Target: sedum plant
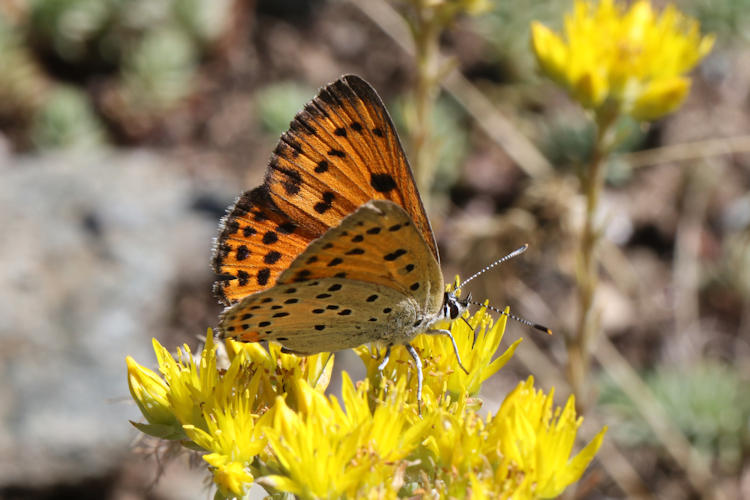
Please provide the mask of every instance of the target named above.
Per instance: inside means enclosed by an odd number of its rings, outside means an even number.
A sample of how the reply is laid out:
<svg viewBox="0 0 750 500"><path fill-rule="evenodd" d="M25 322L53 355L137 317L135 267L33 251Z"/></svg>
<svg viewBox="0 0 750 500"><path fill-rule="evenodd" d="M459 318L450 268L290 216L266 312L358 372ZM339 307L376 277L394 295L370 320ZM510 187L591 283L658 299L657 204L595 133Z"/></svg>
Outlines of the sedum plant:
<svg viewBox="0 0 750 500"><path fill-rule="evenodd" d="M216 498L244 498L253 483L263 486L272 498L352 498L404 498L420 495L426 498L553 498L580 478L601 444L604 428L580 451L573 453L577 429L583 420L577 416L571 396L562 408L554 405L553 396L535 388L532 376L518 384L504 399L498 411L483 416L477 394L482 384L509 360L520 339L493 360L505 330L505 316L497 322L483 309L450 325L467 373L456 368L453 350L448 338L423 335L413 342L425 361L426 375L421 413L417 404L413 360L401 349L394 349L389 363L380 371L377 350L370 345L355 349L368 371L365 379L355 384L345 371L341 399L326 393L335 357L327 353L301 357L282 353L279 345L243 344L228 340L223 346L215 344L210 329L201 355L193 356L187 346L178 350L176 359L154 339L158 374L127 357L129 387L147 423L133 423L143 433L170 442L178 442L201 455L216 487Z"/></svg>

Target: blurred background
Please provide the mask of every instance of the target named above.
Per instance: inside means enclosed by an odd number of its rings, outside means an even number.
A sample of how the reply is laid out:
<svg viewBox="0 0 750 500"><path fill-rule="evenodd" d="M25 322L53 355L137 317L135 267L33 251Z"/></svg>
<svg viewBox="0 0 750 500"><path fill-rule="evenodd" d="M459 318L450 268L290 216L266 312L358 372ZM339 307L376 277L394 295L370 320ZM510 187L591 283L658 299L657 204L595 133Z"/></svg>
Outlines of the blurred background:
<svg viewBox="0 0 750 500"><path fill-rule="evenodd" d="M0 0L0 431L0 499L141 498L160 499L211 498L205 468L139 437L127 420L142 420L128 393L124 356L153 365L152 336L171 349L186 342L194 351L221 309L211 294L210 250L220 216L239 193L260 184L271 150L293 116L318 88L349 72L366 78L383 97L409 150L410 104L416 73L410 35L401 15L404 2L379 0ZM569 498L750 498L750 135L750 0L685 0L677 5L718 37L714 49L695 72L689 98L679 111L647 126L625 120L617 123L628 137L606 164L605 189L600 200L604 229L598 290L602 331L593 343L581 438L588 438L605 423L610 429L601 452ZM572 391L566 379L566 333L576 328L576 261L584 208L577 170L590 156L595 133L586 114L559 89L539 75L529 42L529 23L536 19L558 30L570 1L493 1L479 15L459 17L439 35L440 47L458 71L445 80L431 117L434 175L431 188L422 187L439 243L445 276L468 275L527 241L531 250L471 284L472 295L551 327L551 338L510 322L505 339L525 338L510 364L482 388L487 407L493 411L510 388L530 374L562 403ZM355 357L343 355L344 365L358 363Z"/></svg>

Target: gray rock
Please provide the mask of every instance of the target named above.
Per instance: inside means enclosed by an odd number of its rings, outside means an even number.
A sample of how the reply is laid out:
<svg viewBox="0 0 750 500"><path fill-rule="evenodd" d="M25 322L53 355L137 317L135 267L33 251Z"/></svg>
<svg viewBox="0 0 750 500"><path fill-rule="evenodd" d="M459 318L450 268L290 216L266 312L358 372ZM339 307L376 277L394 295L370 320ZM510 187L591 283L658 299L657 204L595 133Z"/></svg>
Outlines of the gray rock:
<svg viewBox="0 0 750 500"><path fill-rule="evenodd" d="M16 159L0 158L0 397L0 485L69 483L105 472L131 453L130 446L136 433L127 420L143 421L136 406L131 403L126 378L125 355L130 355L143 364L154 367L150 338L159 335L169 318L175 284L188 275L210 282L209 257L218 217L193 210L197 193L205 194L211 189L190 179L185 168L152 152L125 153L102 152L84 155ZM217 197L217 206L230 201L230 188Z"/></svg>

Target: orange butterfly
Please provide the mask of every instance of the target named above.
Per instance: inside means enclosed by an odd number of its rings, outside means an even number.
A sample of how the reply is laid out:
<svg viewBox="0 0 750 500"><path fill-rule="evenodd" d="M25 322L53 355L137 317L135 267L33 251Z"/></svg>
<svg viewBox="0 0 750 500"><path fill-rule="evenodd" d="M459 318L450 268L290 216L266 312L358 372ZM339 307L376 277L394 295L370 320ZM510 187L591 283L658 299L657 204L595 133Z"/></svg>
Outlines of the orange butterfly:
<svg viewBox="0 0 750 500"><path fill-rule="evenodd" d="M430 328L437 320L459 318L469 302L445 291L436 243L410 168L392 122L379 96L365 80L349 74L326 87L298 113L272 154L263 184L241 196L223 218L214 251L213 266L219 277L213 290L227 307L221 316L219 329L223 336L250 342L273 340L281 343L285 351L303 355L344 349L379 340L389 346L381 368L387 363L391 345L403 344L414 359L418 372L418 400L421 400L422 368L420 357L408 342L420 333L449 335L460 366L457 349L450 331Z"/></svg>

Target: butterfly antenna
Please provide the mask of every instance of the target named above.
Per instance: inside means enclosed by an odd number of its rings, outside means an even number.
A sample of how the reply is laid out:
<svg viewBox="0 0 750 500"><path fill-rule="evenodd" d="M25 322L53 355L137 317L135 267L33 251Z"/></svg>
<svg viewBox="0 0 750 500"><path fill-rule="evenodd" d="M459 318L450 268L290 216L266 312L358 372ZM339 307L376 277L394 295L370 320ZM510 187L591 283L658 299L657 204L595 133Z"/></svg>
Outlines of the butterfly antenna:
<svg viewBox="0 0 750 500"><path fill-rule="evenodd" d="M515 250L501 258L493 262L471 276L462 282L458 287L459 289L477 277L504 262L525 252L528 248L528 244L524 244L523 246Z"/></svg>
<svg viewBox="0 0 750 500"><path fill-rule="evenodd" d="M548 328L544 326L530 321L524 318L515 315L490 305L484 304L477 302L471 302L471 304L486 308L499 313L508 317L523 324L546 333L552 336L552 331Z"/></svg>

